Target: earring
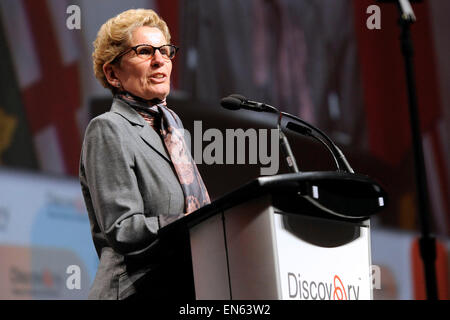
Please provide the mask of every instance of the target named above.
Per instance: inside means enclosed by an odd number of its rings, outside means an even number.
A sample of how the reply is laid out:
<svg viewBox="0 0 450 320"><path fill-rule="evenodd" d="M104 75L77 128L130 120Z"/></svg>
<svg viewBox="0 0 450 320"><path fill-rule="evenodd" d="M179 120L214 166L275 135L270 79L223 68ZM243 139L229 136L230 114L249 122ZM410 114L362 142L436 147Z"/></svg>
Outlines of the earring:
<svg viewBox="0 0 450 320"><path fill-rule="evenodd" d="M119 84L118 82L116 86L119 88L121 87L120 81Z"/></svg>

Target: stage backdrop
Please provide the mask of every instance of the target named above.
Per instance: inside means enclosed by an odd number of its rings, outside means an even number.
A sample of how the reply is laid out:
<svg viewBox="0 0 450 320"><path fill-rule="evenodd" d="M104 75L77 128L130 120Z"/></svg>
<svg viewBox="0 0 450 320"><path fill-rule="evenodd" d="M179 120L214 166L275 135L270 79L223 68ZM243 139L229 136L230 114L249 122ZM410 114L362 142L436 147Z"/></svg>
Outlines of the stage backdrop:
<svg viewBox="0 0 450 320"><path fill-rule="evenodd" d="M0 170L0 177L0 264L0 299L86 299L97 268L98 260L91 238L88 218L81 192L78 179L72 178L55 178L43 175L5 170Z"/></svg>

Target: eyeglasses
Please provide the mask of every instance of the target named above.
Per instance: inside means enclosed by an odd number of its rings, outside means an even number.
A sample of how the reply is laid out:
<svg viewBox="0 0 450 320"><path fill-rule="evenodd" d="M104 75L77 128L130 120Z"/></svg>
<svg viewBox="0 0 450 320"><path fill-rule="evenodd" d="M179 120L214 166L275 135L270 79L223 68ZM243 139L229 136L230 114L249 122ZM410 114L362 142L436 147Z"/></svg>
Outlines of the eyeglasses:
<svg viewBox="0 0 450 320"><path fill-rule="evenodd" d="M141 44L130 48L116 56L111 63L115 62L130 51L134 51L138 57L144 60L147 60L152 58L157 50L159 50L163 58L170 60L174 58L179 48L173 45L169 44L163 45L159 47L155 47L151 45L145 44Z"/></svg>

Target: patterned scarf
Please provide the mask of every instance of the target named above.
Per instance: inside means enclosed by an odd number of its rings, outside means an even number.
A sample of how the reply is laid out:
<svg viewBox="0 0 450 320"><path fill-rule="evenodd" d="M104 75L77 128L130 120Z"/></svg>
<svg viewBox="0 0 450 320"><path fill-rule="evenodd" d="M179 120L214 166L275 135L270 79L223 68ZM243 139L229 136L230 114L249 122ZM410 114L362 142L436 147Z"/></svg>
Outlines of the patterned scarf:
<svg viewBox="0 0 450 320"><path fill-rule="evenodd" d="M120 99L136 110L155 130L162 138L173 165L185 197L185 212L190 213L211 202L203 181L184 140L182 124L178 122L175 113L166 106L166 102L158 99L150 100L145 100L126 92L115 93L114 98Z"/></svg>

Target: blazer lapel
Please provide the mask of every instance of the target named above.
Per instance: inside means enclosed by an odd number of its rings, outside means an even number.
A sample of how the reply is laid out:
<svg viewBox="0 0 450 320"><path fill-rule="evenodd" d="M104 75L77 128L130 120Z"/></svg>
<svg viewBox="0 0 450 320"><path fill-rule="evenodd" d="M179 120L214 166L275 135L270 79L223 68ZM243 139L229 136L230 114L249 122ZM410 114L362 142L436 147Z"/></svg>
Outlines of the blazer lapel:
<svg viewBox="0 0 450 320"><path fill-rule="evenodd" d="M141 127L139 133L140 137L145 141L147 145L153 149L158 153L166 160L171 164L171 161L161 138L155 130L144 120L142 116L124 102L114 99L111 109L111 112L114 112L122 116L126 119L131 123L137 125Z"/></svg>
<svg viewBox="0 0 450 320"><path fill-rule="evenodd" d="M143 129L139 132L141 137L148 145L154 149L163 157L170 163L171 163L171 161L161 138L156 132L150 125L146 123L142 128Z"/></svg>

